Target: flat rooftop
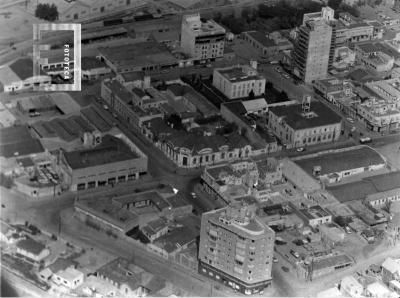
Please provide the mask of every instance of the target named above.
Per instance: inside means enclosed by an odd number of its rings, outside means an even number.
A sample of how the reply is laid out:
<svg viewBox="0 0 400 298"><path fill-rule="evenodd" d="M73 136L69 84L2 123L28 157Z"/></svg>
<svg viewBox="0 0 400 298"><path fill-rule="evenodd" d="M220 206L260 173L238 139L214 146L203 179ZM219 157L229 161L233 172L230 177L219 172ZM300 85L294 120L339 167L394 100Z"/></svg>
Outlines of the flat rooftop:
<svg viewBox="0 0 400 298"><path fill-rule="evenodd" d="M43 152L44 152L44 148L38 139L32 137L27 126L14 126L0 129L0 156L7 158L17 156L21 156Z"/></svg>
<svg viewBox="0 0 400 298"><path fill-rule="evenodd" d="M271 39L266 37L267 36L263 33L259 31L247 31L249 32L244 32L263 46L265 47L269 47L276 46L275 42Z"/></svg>
<svg viewBox="0 0 400 298"><path fill-rule="evenodd" d="M319 259L314 259L313 264L313 270L324 270L322 269L333 267L340 266L353 263L353 260L348 256L343 254L341 255L337 255L326 257Z"/></svg>
<svg viewBox="0 0 400 298"><path fill-rule="evenodd" d="M79 169L101 165L108 164L116 162L126 161L138 158L140 157L137 154L131 151L128 145L118 138L110 135L105 135L102 139L102 143L94 148L85 149L68 152L64 154L67 162L72 169Z"/></svg>
<svg viewBox="0 0 400 298"><path fill-rule="evenodd" d="M103 56L113 64L117 66L124 67L124 66L128 67L134 65L134 66L153 65L168 65L177 63L178 60L173 56L165 45L152 41L146 41L133 44L117 46L113 47L101 48L99 50L100 54Z"/></svg>
<svg viewBox="0 0 400 298"><path fill-rule="evenodd" d="M231 67L229 68L219 69L215 70L217 71L227 79L231 82L238 82L250 80L259 80L263 78L257 74L251 75L253 74L248 74L243 71L242 67Z"/></svg>
<svg viewBox="0 0 400 298"><path fill-rule="evenodd" d="M340 116L322 103L316 101L312 101L310 109L312 116L308 118L303 113L302 104L297 104L281 106L270 107L269 111L274 114L278 117L282 117L287 124L294 129L298 130L317 127L330 125L340 123L342 120Z"/></svg>
<svg viewBox="0 0 400 298"><path fill-rule="evenodd" d="M145 201L149 201L153 203L159 210L162 210L171 206L171 204L166 201L157 191L147 191L149 192L145 192L134 194L123 195L118 197L113 197L113 201L117 202L123 206L131 204Z"/></svg>
<svg viewBox="0 0 400 298"><path fill-rule="evenodd" d="M133 212L128 210L124 207L114 203L107 197L97 197L93 199L81 199L75 202L75 207L79 208L84 210L93 216L97 217L125 231L139 224L139 216Z"/></svg>
<svg viewBox="0 0 400 298"><path fill-rule="evenodd" d="M293 161L311 176L313 176L313 171L315 166L321 166L320 176L324 175L341 172L348 170L375 165L385 164L385 161L380 154L368 146L362 146L352 149L327 153L322 152L315 156L304 156L297 159L293 159Z"/></svg>

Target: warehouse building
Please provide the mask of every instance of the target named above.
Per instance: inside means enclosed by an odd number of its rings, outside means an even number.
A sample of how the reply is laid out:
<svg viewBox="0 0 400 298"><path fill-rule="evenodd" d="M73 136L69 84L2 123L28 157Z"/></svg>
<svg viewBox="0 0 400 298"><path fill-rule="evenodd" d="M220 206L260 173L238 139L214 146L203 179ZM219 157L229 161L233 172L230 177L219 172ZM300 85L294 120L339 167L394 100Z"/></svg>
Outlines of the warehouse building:
<svg viewBox="0 0 400 298"><path fill-rule="evenodd" d="M139 175L147 173L147 156L136 147L133 143L127 144L119 138L111 135L106 135L101 139L100 137L99 144L93 147L69 152L60 151L60 165L65 177L66 183L69 184L72 191L82 190L124 182L126 181L139 179Z"/></svg>

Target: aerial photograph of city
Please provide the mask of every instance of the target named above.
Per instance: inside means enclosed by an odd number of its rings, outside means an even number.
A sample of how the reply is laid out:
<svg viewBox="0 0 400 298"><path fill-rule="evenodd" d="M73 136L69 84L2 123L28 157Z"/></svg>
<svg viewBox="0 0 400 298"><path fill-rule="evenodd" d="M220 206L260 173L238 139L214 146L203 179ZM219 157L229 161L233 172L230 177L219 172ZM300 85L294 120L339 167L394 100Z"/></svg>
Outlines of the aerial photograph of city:
<svg viewBox="0 0 400 298"><path fill-rule="evenodd" d="M0 200L1 297L239 297L400 298L400 0L0 0Z"/></svg>

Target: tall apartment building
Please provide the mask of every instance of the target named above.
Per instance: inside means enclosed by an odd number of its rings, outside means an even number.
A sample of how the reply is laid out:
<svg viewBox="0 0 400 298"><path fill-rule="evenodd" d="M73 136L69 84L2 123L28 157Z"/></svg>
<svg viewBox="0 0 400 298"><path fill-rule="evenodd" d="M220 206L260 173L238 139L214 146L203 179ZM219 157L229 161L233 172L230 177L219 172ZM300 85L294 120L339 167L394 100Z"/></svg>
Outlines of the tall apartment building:
<svg viewBox="0 0 400 298"><path fill-rule="evenodd" d="M333 50L331 46L333 39L332 28L329 24L330 21L334 20L334 10L328 7L323 7L322 12L305 14L303 18L303 24L300 26L296 42L293 53L293 72L304 81L308 83L316 79L320 79L326 77L329 65L331 64L333 57Z"/></svg>
<svg viewBox="0 0 400 298"><path fill-rule="evenodd" d="M245 294L251 294L263 291L263 289L271 285L272 279L271 271L272 267L274 247L274 232L255 215L256 209L254 205L247 205L242 202L237 202L224 208L203 213L201 225L199 252L199 273L233 288Z"/></svg>
<svg viewBox="0 0 400 298"><path fill-rule="evenodd" d="M203 22L202 21L199 14L183 15L181 30L181 45L183 52L198 60L213 60L216 58L222 57L224 53L224 47L226 30L214 21L210 20Z"/></svg>

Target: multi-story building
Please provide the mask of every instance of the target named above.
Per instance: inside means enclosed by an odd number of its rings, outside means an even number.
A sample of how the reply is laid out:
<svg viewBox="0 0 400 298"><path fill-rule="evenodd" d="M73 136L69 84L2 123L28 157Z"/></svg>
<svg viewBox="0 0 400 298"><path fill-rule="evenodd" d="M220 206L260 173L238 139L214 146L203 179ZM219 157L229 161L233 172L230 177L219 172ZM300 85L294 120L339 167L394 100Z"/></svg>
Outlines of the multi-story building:
<svg viewBox="0 0 400 298"><path fill-rule="evenodd" d="M245 65L214 69L213 78L213 86L222 92L227 98L232 99L239 98L248 97L250 92L253 91L255 96L259 96L265 92L265 87L266 79L258 74L256 67L256 63L254 61L253 67L249 65Z"/></svg>
<svg viewBox="0 0 400 298"><path fill-rule="evenodd" d="M269 190L271 185L282 182L282 164L273 158L269 158L256 162L250 159L234 162L227 164L221 164L213 166L206 166L201 176L204 190L217 200L226 203L244 196L253 196L259 201L267 201L269 193L262 192L262 190Z"/></svg>
<svg viewBox="0 0 400 298"><path fill-rule="evenodd" d="M144 94L143 90L133 89L137 92L130 91L117 80L103 80L101 87L101 95L122 118L130 125L137 127L141 127L143 122L156 118L162 118L163 116L162 112L157 108L150 105L138 105L144 102L141 97L136 94L140 92Z"/></svg>
<svg viewBox="0 0 400 298"><path fill-rule="evenodd" d="M198 14L184 15L183 17L181 29L181 42L180 44L184 52L197 60L214 60L223 57L224 51L225 38L226 30L214 21L210 20L204 22L200 19L200 15Z"/></svg>
<svg viewBox="0 0 400 298"><path fill-rule="evenodd" d="M331 77L332 78L328 78L319 80L315 80L313 84L313 87L317 94L321 95L322 96L329 101L332 102L332 97L336 94L340 94L344 97L349 97L353 95L352 88L353 88L352 84L348 81L335 78Z"/></svg>
<svg viewBox="0 0 400 298"><path fill-rule="evenodd" d="M73 191L89 189L123 182L138 179L139 175L147 172L147 156L137 148L137 146L131 142L128 144L121 139L110 135L105 135L95 147L67 152L60 151L60 155L58 163L66 184L70 185L70 189ZM126 141L130 141L125 137Z"/></svg>
<svg viewBox="0 0 400 298"><path fill-rule="evenodd" d="M199 250L199 272L215 280L246 294L260 293L265 288L271 285L272 279L271 271L274 248L274 232L263 222L255 215L255 206L242 203L237 203L228 206L222 209L210 211L202 214Z"/></svg>
<svg viewBox="0 0 400 298"><path fill-rule="evenodd" d="M386 72L390 71L393 67L394 63L394 58L387 54L383 52L372 43L361 44L355 45L356 58L356 62L363 65L369 69L377 73Z"/></svg>
<svg viewBox="0 0 400 298"><path fill-rule="evenodd" d="M384 100L376 100L375 98L371 98L357 105L357 115L362 118L367 128L372 131L382 132L386 132L396 130L400 128L400 108L393 107L393 105L389 104Z"/></svg>
<svg viewBox="0 0 400 298"><path fill-rule="evenodd" d="M373 92L379 97L385 100L388 109L391 108L400 108L400 78L394 78L392 79L384 80L365 83L365 86Z"/></svg>
<svg viewBox="0 0 400 298"><path fill-rule="evenodd" d="M324 7L321 13L315 13L305 14L303 18L303 23L300 27L293 52L293 73L307 83L317 79L325 78L327 74L329 65L332 59L333 51L331 48L332 40L332 28L329 24L329 21L333 20L334 12L330 7Z"/></svg>
<svg viewBox="0 0 400 298"><path fill-rule="evenodd" d="M281 52L286 50L290 50L293 48L293 44L286 38L282 37L282 36L279 32L275 32L268 35L268 36L259 31L248 31L242 33L244 40L248 42L251 46L257 50L264 56L273 56Z"/></svg>
<svg viewBox="0 0 400 298"><path fill-rule="evenodd" d="M322 103L318 102L311 102L305 98L302 104L296 104L285 106L270 107L269 112L269 117L268 126L287 148L299 147L337 141L341 133L342 124L340 116Z"/></svg>

